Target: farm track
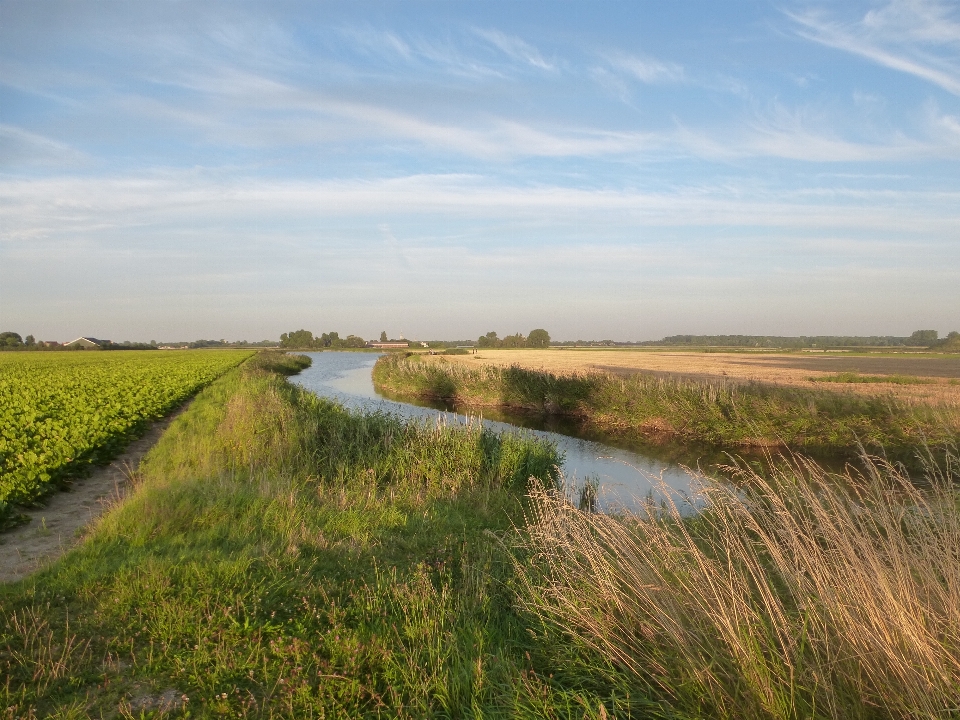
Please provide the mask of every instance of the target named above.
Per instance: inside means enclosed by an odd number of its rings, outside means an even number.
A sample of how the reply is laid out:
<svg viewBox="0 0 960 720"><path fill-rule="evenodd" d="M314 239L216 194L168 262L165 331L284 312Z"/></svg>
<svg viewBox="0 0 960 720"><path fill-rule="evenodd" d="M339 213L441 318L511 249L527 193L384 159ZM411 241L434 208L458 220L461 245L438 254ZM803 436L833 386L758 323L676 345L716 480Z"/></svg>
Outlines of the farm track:
<svg viewBox="0 0 960 720"><path fill-rule="evenodd" d="M172 422L192 404L192 397L167 416L153 423L144 435L134 441L108 465L94 467L88 477L75 480L67 491L55 491L41 507L23 511L30 518L27 523L0 535L0 583L14 582L27 576L58 558L78 544L82 537L82 530L125 496L131 488L131 478L145 455L157 442Z"/></svg>

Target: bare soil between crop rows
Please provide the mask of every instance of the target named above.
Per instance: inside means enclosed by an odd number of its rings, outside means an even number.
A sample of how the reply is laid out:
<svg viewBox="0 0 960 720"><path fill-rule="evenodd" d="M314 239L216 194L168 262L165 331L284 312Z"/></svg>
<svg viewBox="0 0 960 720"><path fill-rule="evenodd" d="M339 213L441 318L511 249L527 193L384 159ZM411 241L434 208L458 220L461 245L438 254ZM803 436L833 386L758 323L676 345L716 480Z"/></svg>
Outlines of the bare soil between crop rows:
<svg viewBox="0 0 960 720"><path fill-rule="evenodd" d="M29 519L27 523L0 535L0 583L15 582L57 559L80 541L81 530L126 495L131 486L131 479L143 458L173 421L189 407L191 399L166 417L153 423L143 436L133 441L126 450L108 465L93 468L89 477L74 480L67 490L56 492L50 496L42 507L24 510Z"/></svg>

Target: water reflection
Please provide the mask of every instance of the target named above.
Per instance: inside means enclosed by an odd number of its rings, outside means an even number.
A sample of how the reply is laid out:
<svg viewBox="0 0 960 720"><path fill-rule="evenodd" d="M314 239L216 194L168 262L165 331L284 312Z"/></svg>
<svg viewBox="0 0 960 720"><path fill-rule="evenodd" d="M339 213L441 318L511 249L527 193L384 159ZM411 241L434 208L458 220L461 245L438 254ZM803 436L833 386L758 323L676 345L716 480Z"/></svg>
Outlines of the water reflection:
<svg viewBox="0 0 960 720"><path fill-rule="evenodd" d="M547 439L556 444L564 457L563 472L565 477L580 484L589 479L599 484L598 504L601 509L609 510L619 506L633 506L637 498L658 497L657 489L661 483L679 496L691 493L691 476L675 462L644 452L642 448L620 446L589 437L575 437L576 425L561 418L493 413L486 413L481 422L496 432L523 432ZM304 353L312 358L313 365L289 380L321 396L335 400L348 408L388 412L402 417L436 421L438 417L449 423L465 423L471 421L470 417L445 404L414 404L386 397L378 393L373 386L371 371L380 354L363 352L324 352L320 353ZM696 457L688 455L690 464L696 464ZM704 464L715 461L711 455Z"/></svg>

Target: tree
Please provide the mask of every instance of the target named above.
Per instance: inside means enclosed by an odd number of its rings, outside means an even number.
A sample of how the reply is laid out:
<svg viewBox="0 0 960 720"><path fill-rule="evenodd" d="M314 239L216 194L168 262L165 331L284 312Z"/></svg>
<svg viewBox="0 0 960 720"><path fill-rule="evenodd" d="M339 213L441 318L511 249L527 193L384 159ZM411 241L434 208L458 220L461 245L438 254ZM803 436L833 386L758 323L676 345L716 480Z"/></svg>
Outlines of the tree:
<svg viewBox="0 0 960 720"><path fill-rule="evenodd" d="M547 348L550 344L550 335L545 329L533 329L530 333L527 339L527 346L533 348Z"/></svg>
<svg viewBox="0 0 960 720"><path fill-rule="evenodd" d="M338 348L342 346L342 342L337 332L333 331L329 333L323 333L318 339L318 341L323 347Z"/></svg>
<svg viewBox="0 0 960 720"><path fill-rule="evenodd" d="M505 348L520 348L526 346L526 338L519 333L518 334L505 336L500 345Z"/></svg>
<svg viewBox="0 0 960 720"><path fill-rule="evenodd" d="M480 337L478 341L478 346L485 348L495 347L499 346L500 342L498 339L496 332L491 331L485 335Z"/></svg>
<svg viewBox="0 0 960 720"><path fill-rule="evenodd" d="M366 346L366 342L361 338L357 336L350 334L343 342L343 346L350 348L362 348Z"/></svg>
<svg viewBox="0 0 960 720"><path fill-rule="evenodd" d="M388 340L387 334L385 330L381 332L380 337L380 342L387 342Z"/></svg>
<svg viewBox="0 0 960 720"><path fill-rule="evenodd" d="M938 331L934 330L918 330L913 332L908 341L910 345L917 346L930 346L936 343L938 338Z"/></svg>
<svg viewBox="0 0 960 720"><path fill-rule="evenodd" d="M27 346L34 346L36 343L34 336L32 334L27 336L24 340L24 344Z"/></svg>
<svg viewBox="0 0 960 720"><path fill-rule="evenodd" d="M300 330L282 334L280 338L280 346L292 348L308 348L314 346L314 339L312 332L302 329Z"/></svg>
<svg viewBox="0 0 960 720"><path fill-rule="evenodd" d="M17 333L7 331L9 332L0 332L0 347L18 347L23 344L23 338Z"/></svg>

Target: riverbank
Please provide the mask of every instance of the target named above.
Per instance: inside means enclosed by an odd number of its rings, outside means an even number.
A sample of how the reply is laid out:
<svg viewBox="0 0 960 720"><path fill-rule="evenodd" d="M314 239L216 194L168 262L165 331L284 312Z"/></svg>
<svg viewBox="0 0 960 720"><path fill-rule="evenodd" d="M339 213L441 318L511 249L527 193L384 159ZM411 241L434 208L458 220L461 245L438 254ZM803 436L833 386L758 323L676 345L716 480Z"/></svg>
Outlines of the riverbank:
<svg viewBox="0 0 960 720"><path fill-rule="evenodd" d="M799 465L765 478L744 471L735 490L704 479L707 507L694 518L667 511L609 516L574 507L557 493L552 469L558 458L548 444L468 426L405 423L390 415L351 412L285 382L307 360L265 352L207 387L146 456L129 496L88 529L81 545L44 570L0 589L0 695L7 718L155 717L342 718L488 717L493 718L896 718L941 716L954 702L960 645L960 520L950 478L930 473L924 495L890 466L878 465L867 476L827 476L812 465Z"/></svg>
<svg viewBox="0 0 960 720"><path fill-rule="evenodd" d="M917 465L917 454L927 447L941 454L960 434L960 408L948 405L908 402L889 394L867 395L819 388L804 388L749 382L676 378L638 374L622 376L596 371L559 374L512 365L484 364L472 365L465 359L415 356L380 358L372 374L377 387L397 397L440 399L468 408L498 407L573 417L585 425L640 441L698 443L734 450L781 448L831 456L856 457L863 446L870 451L881 451L895 459Z"/></svg>
<svg viewBox="0 0 960 720"><path fill-rule="evenodd" d="M557 459L550 445L510 435L501 437L480 428L406 423L385 415L352 413L288 384L281 375L298 371L302 359L264 353L205 388L144 459L129 496L87 529L83 542L61 559L18 583L0 586L0 700L8 718L59 717L385 717L468 716L478 712L490 717L598 716L601 704L625 717L636 703L623 679L558 684L556 652L536 639L539 622L516 607L516 574L505 541L522 521L524 496L530 476L550 484Z"/></svg>

